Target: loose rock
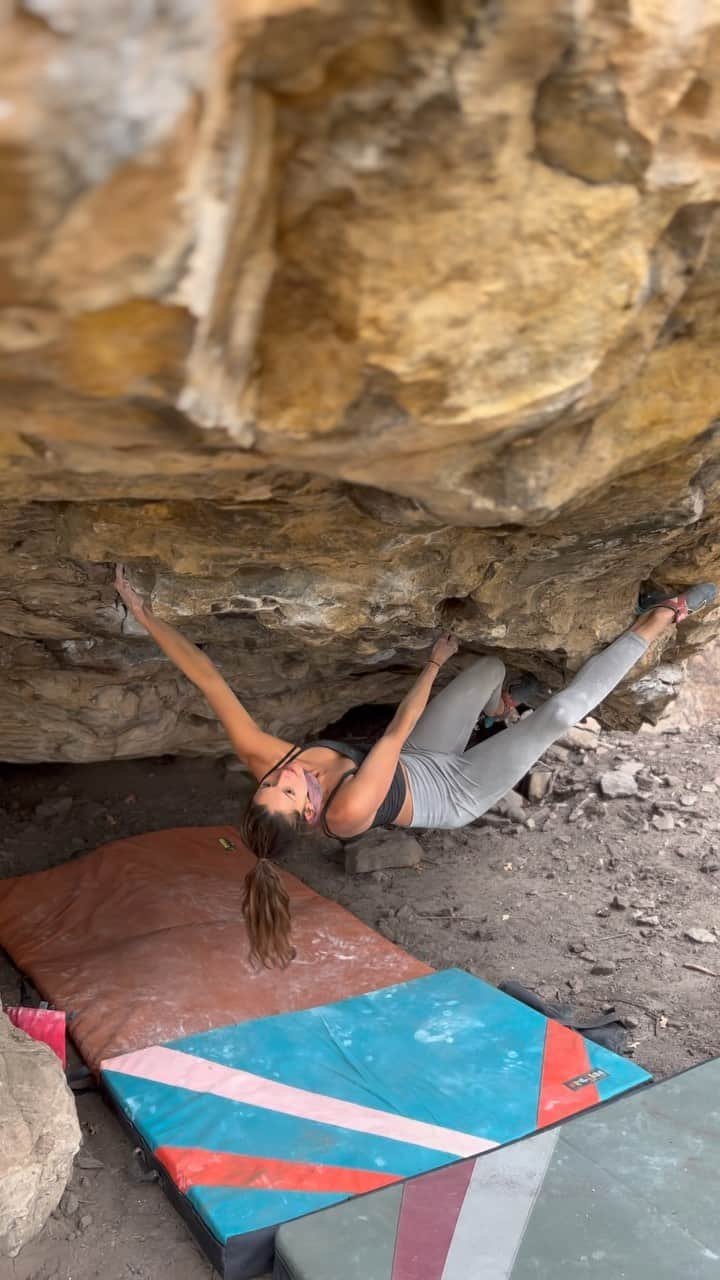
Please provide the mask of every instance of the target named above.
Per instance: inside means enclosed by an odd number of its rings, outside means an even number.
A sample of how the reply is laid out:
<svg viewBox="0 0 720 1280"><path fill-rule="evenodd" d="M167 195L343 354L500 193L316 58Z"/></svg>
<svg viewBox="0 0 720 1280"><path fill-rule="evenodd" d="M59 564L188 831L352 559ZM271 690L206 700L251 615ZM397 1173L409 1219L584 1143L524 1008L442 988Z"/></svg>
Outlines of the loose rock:
<svg viewBox="0 0 720 1280"><path fill-rule="evenodd" d="M637 782L632 774L615 771L609 771L600 776L599 782L602 794L608 798L617 798L635 796L638 792Z"/></svg>
<svg viewBox="0 0 720 1280"><path fill-rule="evenodd" d="M664 831L669 831L674 829L675 823L673 816L669 811L652 815L652 824L657 830Z"/></svg>
<svg viewBox="0 0 720 1280"><path fill-rule="evenodd" d="M577 749L595 751L599 744L599 734L584 727L577 726L568 730L559 741L562 746Z"/></svg>
<svg viewBox="0 0 720 1280"><path fill-rule="evenodd" d="M615 972L617 967L614 961L607 960L596 962L591 969L591 974L598 976L608 976Z"/></svg>
<svg viewBox="0 0 720 1280"><path fill-rule="evenodd" d="M377 830L369 833L356 843L348 845L345 850L345 871L349 874L362 874L379 870L416 866L421 862L423 851L421 845L413 836L404 832Z"/></svg>
<svg viewBox="0 0 720 1280"><path fill-rule="evenodd" d="M511 789L495 806L495 810L502 816L507 816L511 821L519 823L524 823L526 818L524 798L517 792Z"/></svg>
<svg viewBox="0 0 720 1280"><path fill-rule="evenodd" d="M73 805L73 798L70 796L64 796L54 799L50 799L39 804L34 811L34 819L43 820L64 816L68 814Z"/></svg>
<svg viewBox="0 0 720 1280"><path fill-rule="evenodd" d="M528 777L527 787L528 797L531 801L538 802L544 799L550 792L552 788L553 778L552 772L548 769L541 768L532 770Z"/></svg>
<svg viewBox="0 0 720 1280"><path fill-rule="evenodd" d="M62 1211L66 1216L71 1217L79 1210L79 1200L73 1191L68 1190L63 1195L60 1202L60 1207Z"/></svg>
<svg viewBox="0 0 720 1280"><path fill-rule="evenodd" d="M702 927L694 926L685 930L685 937L694 942L699 944L710 945L717 943L717 938L713 933Z"/></svg>

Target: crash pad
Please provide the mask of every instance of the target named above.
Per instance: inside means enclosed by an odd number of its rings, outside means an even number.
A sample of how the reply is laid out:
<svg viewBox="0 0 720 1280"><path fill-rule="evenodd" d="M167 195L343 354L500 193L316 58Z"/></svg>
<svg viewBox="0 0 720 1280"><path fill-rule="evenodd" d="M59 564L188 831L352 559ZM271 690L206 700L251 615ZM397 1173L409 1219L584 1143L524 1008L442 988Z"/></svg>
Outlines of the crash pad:
<svg viewBox="0 0 720 1280"><path fill-rule="evenodd" d="M87 1064L95 1069L102 1058L223 1025L327 1003L429 973L430 969L376 933L339 905L322 897L289 873L280 872L291 899L296 958L284 972L252 965L241 907L244 877L255 861L231 826L158 831L115 842L50 870L0 882L0 943L21 971L29 977L45 999L68 1013L70 1034Z"/></svg>
<svg viewBox="0 0 720 1280"><path fill-rule="evenodd" d="M623 1277L643 1280L714 1280L720 1272L720 1107L720 1059L715 1059L525 1140L283 1226L277 1234L274 1280L541 1280L606 1280Z"/></svg>
<svg viewBox="0 0 720 1280"><path fill-rule="evenodd" d="M335 1003L236 1025L150 1047L103 1062L102 1080L133 1133L163 1176L164 1184L203 1244L214 1266L230 1280L255 1276L271 1262L274 1231L282 1223L354 1195L392 1184L510 1141L648 1080L646 1072L462 971L448 970Z"/></svg>

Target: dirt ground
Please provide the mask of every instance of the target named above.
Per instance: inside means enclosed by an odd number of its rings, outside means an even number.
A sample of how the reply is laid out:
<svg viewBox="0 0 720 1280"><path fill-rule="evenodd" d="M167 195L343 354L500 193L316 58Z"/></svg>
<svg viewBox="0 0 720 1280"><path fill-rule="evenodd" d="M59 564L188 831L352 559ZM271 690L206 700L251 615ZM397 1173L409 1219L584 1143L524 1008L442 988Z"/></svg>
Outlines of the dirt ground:
<svg viewBox="0 0 720 1280"><path fill-rule="evenodd" d="M493 814L465 831L418 833L425 854L420 868L382 871L348 878L337 861L305 842L287 864L294 872L435 967L460 966L493 983L514 977L544 996L567 1000L590 1012L614 1006L629 1022L636 1060L660 1077L720 1052L720 943L696 944L684 935L687 928L720 929L720 720L683 733L602 734L599 750L547 755L555 776L553 794L514 821ZM167 759L91 766L1 767L1 877L57 865L109 839L169 826L232 823L241 806L247 783L221 761ZM156 1186L131 1179L131 1146L96 1093L77 1097L85 1140L67 1198L38 1238L12 1262L0 1262L0 1280L199 1280L214 1273ZM602 799L599 776L620 766L636 776L637 796ZM8 962L0 960L0 994L10 1004L18 997L20 979Z"/></svg>

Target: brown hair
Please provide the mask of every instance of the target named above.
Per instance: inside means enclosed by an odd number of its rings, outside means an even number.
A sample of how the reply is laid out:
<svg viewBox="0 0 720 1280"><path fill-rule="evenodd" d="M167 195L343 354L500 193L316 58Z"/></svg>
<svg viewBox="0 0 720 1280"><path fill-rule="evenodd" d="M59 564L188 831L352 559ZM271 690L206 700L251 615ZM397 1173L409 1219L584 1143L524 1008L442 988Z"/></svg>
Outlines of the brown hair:
<svg viewBox="0 0 720 1280"><path fill-rule="evenodd" d="M251 956L266 967L287 967L295 953L291 943L291 922L289 897L276 867L272 865L270 859L279 857L289 850L303 821L299 814L284 815L272 812L253 799L249 804L239 824L240 833L244 842L259 860L246 877L242 909L249 936Z"/></svg>

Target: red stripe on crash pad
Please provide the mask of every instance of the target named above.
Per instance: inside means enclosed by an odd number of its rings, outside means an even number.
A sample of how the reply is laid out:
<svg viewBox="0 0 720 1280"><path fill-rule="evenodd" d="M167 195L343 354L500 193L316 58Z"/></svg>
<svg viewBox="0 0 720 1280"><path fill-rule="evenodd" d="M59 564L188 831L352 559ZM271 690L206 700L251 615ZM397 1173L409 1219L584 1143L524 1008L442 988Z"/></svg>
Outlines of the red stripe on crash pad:
<svg viewBox="0 0 720 1280"><path fill-rule="evenodd" d="M360 1194L383 1187L400 1180L398 1176L345 1167L291 1161L190 1148L163 1146L155 1149L154 1156L167 1170L182 1193L194 1186L217 1186L255 1188L288 1191L333 1192L352 1194Z"/></svg>
<svg viewBox="0 0 720 1280"><path fill-rule="evenodd" d="M409 1182L404 1186L398 1224L391 1280L441 1280L454 1232L476 1161L468 1160L431 1172Z"/></svg>
<svg viewBox="0 0 720 1280"><path fill-rule="evenodd" d="M580 1034L553 1021L547 1021L538 1104L537 1127L541 1128L587 1108L601 1100L595 1083L579 1083L582 1077L591 1070L586 1043ZM573 1082L577 1082L577 1087L571 1087Z"/></svg>

